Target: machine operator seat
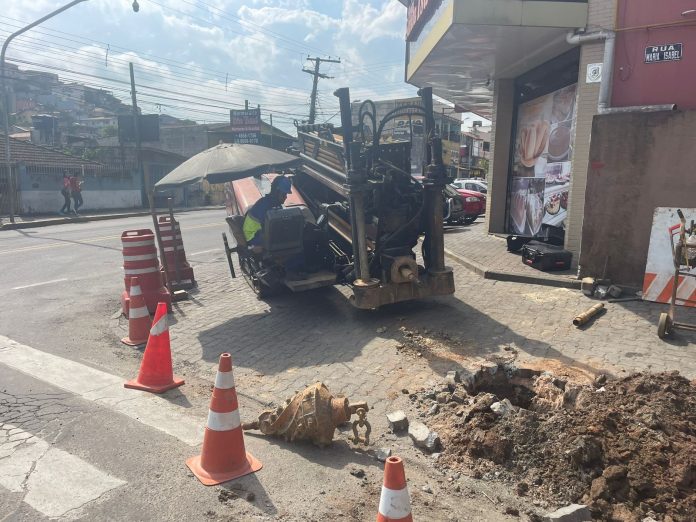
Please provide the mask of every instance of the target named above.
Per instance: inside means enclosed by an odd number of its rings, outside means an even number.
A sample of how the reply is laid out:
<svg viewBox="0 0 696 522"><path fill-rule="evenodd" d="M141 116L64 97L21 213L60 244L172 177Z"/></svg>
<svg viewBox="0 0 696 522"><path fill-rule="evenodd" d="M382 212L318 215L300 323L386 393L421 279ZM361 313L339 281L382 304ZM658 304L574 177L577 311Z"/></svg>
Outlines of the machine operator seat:
<svg viewBox="0 0 696 522"><path fill-rule="evenodd" d="M243 251L247 249L247 244L243 230L244 216L242 215L234 215L225 217L236 244L240 251Z"/></svg>

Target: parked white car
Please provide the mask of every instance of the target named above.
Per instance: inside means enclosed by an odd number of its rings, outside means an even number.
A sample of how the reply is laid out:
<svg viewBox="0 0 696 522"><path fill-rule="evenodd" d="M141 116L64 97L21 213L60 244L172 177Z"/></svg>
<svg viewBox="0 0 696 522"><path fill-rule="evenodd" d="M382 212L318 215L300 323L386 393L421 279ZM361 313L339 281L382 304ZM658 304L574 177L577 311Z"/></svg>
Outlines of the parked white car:
<svg viewBox="0 0 696 522"><path fill-rule="evenodd" d="M459 189L475 191L480 193L487 194L487 182L477 179L469 178L458 178L451 183Z"/></svg>

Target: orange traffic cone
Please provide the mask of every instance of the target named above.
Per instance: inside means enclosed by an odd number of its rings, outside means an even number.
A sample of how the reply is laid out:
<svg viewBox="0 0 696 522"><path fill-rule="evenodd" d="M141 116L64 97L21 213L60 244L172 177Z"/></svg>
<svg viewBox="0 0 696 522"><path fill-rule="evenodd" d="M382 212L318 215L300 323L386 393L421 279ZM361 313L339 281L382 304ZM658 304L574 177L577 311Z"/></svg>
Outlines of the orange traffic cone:
<svg viewBox="0 0 696 522"><path fill-rule="evenodd" d="M151 324L151 320L144 297L141 290L137 277L131 277L130 282L130 304L128 312L129 324L129 331L128 336L123 338L121 342L130 346L140 346L147 342Z"/></svg>
<svg viewBox="0 0 696 522"><path fill-rule="evenodd" d="M412 522L410 499L407 487L404 468L402 459L397 456L393 456L386 459L384 474L384 479L377 516L377 522Z"/></svg>
<svg viewBox="0 0 696 522"><path fill-rule="evenodd" d="M262 469L262 463L246 452L241 425L232 367L232 361L230 353L222 353L220 358L205 431L201 455L187 459L186 464L198 479L205 485L216 485Z"/></svg>
<svg viewBox="0 0 696 522"><path fill-rule="evenodd" d="M124 387L159 393L166 391L184 384L184 380L173 376L170 342L167 318L167 303L159 302L156 311L155 317L150 331L138 376L137 378L124 383Z"/></svg>

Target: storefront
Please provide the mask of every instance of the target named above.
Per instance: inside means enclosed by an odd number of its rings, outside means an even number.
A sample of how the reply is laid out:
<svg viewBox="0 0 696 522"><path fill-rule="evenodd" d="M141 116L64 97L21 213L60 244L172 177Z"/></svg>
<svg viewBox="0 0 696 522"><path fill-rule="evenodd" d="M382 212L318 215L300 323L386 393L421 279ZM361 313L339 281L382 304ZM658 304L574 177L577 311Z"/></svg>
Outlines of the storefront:
<svg viewBox="0 0 696 522"><path fill-rule="evenodd" d="M578 108L587 106L583 93L585 86L579 79L583 58L581 48L567 41L567 34L588 25L588 1L540 0L444 0L438 1L404 0L408 11L406 63L406 81L419 87L430 86L435 94L448 100L464 111L473 111L492 119L487 226L491 233L538 234L544 224L572 229L566 236L566 244L578 251L583 205L573 205L573 196L584 201L583 176L575 176L576 168L583 169L583 161L578 161L577 132L589 134L591 119L578 122ZM588 150L580 148L586 165ZM596 85L592 86L595 106L597 102ZM574 190L574 181L579 181L580 190Z"/></svg>
<svg viewBox="0 0 696 522"><path fill-rule="evenodd" d="M579 51L575 49L515 79L515 110L512 140L513 146L507 197L507 221L505 231L513 234L536 235L540 233L543 224L565 229L568 212L568 199L571 182L576 113L577 77L579 62Z"/></svg>

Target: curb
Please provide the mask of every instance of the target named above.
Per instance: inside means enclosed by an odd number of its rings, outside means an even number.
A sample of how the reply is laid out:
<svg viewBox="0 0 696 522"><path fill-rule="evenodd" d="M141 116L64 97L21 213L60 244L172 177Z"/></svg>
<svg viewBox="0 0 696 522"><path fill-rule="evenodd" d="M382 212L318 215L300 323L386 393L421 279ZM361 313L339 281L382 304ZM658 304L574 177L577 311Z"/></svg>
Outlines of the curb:
<svg viewBox="0 0 696 522"><path fill-rule="evenodd" d="M581 280L569 279L565 280L542 276L533 276L522 274L493 270L489 269L473 260L466 258L445 249L445 256L455 261L475 273L486 279L527 284L574 289L581 289Z"/></svg>
<svg viewBox="0 0 696 522"><path fill-rule="evenodd" d="M138 212L84 216L57 218L18 223L7 223L0 226L0 231L43 227L71 223L81 223L93 221L98 221L147 216L151 215L150 211L138 211ZM174 212L179 213L208 210L217 210L224 209L224 206L215 206L211 207L199 207L180 209L175 209Z"/></svg>

